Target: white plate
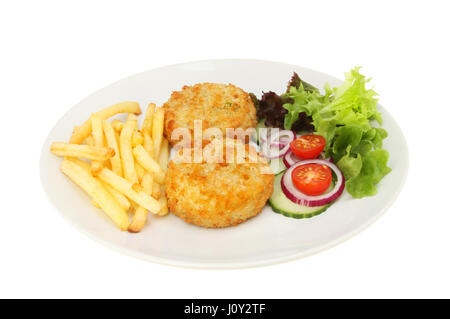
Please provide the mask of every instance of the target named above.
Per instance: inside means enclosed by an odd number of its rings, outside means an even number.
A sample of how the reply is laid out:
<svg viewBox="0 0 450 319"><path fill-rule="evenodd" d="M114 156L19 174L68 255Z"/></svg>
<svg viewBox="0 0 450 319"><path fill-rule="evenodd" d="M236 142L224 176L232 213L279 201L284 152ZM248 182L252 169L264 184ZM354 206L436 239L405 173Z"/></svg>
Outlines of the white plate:
<svg viewBox="0 0 450 319"><path fill-rule="evenodd" d="M320 88L327 82L334 86L339 85L341 81L328 75L298 66L266 61L232 59L193 62L163 67L128 77L96 92L70 109L58 122L49 134L43 146L40 163L40 173L43 186L51 202L60 213L80 231L108 246L127 254L154 262L179 266L202 268L235 268L268 265L306 256L336 245L361 231L383 214L396 198L405 181L408 167L408 153L406 141L399 127L389 113L379 105L384 121L383 127L390 133L384 144L390 155L389 165L393 170L378 184L378 195L362 199L353 199L346 193L330 208L325 213L310 219L291 219L274 212L267 206L261 214L238 226L221 229L206 229L188 224L172 214L161 219L150 215L148 223L141 233L135 234L119 231L100 210L92 206L90 198L59 171L60 159L49 152L51 141L68 141L74 125L80 125L91 113L115 103L127 100L138 101L143 109L151 101L160 105L166 101L173 90L178 90L184 85L205 82L232 83L259 96L262 91L283 92L294 70L303 79Z"/></svg>

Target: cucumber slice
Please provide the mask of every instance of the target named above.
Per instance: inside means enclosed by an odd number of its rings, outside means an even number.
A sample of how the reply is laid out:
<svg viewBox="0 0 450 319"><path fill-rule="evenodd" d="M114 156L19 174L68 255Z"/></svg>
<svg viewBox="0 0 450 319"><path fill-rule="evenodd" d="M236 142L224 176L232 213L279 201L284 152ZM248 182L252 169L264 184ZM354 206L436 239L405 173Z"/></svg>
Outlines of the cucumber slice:
<svg viewBox="0 0 450 319"><path fill-rule="evenodd" d="M296 204L287 198L283 192L281 188L281 179L284 173L284 171L275 176L274 183L274 188L273 193L269 200L269 203L272 208L274 212L281 214L288 217L300 219L303 218L310 218L320 214L327 210L327 209L331 204L315 207L309 207L301 205Z"/></svg>
<svg viewBox="0 0 450 319"><path fill-rule="evenodd" d="M279 157L281 158L273 159L271 160L269 164L270 167L275 175L276 175L286 170L287 169L283 161L283 157Z"/></svg>

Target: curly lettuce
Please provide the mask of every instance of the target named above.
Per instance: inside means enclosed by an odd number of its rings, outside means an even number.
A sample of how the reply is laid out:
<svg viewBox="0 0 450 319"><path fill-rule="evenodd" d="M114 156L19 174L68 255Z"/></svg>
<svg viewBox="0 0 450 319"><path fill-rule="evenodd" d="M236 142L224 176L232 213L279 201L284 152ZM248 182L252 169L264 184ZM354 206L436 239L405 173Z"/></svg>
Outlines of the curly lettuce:
<svg viewBox="0 0 450 319"><path fill-rule="evenodd" d="M292 101L285 93L280 95L272 91L264 92L260 100L252 93L249 94L256 108L258 121L269 127L276 127L284 129L285 120L285 116L288 112L283 106L283 105ZM299 112L287 116L290 118L290 127L296 131L311 131L315 128L311 125L312 118L303 112ZM306 92L319 92L319 90L312 85L304 81L294 72L287 86L287 94L291 87L298 88L302 86Z"/></svg>
<svg viewBox="0 0 450 319"><path fill-rule="evenodd" d="M360 66L345 74L345 82L337 88L332 88L328 85L324 86L325 93L321 94L317 91L306 90L301 83L299 87L291 86L287 94L290 102L283 105L287 112L284 118L284 125L286 129L291 129L293 124L298 120L299 114L304 113L312 118L315 134L321 135L326 139L327 143L324 149L326 156L331 156L342 171L346 179L346 189L354 197L359 198L376 194L376 184L391 170L387 165L389 155L387 151L382 149L383 141L388 135L384 129L376 126L382 124L382 117L376 106L378 101L376 92L372 89L367 89L366 85L370 80L359 72Z"/></svg>

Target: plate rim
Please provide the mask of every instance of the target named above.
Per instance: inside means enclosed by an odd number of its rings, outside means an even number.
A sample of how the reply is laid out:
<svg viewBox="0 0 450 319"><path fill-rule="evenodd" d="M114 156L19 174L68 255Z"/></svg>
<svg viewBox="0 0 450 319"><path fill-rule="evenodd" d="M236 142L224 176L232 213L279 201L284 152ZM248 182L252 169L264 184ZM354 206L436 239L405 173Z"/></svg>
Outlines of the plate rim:
<svg viewBox="0 0 450 319"><path fill-rule="evenodd" d="M408 143L401 127L388 110L378 103L383 109L394 121L398 128L405 146L405 158L404 169L405 173L402 178L397 189L386 205L370 219L352 231L340 236L334 240L320 246L311 248L297 253L281 257L269 258L263 260L239 262L191 262L167 258L159 257L120 247L89 232L84 229L74 221L64 214L60 213L43 182L43 163L44 153L48 152L47 145L51 135L61 119L63 118L76 107L92 96L106 88L129 78L135 77L145 73L169 67L177 67L190 64L197 63L244 62L281 64L311 71L333 79L342 82L342 80L324 72L294 64L270 60L231 58L229 59L211 59L195 60L161 66L132 74L116 81L112 82L89 94L71 107L64 113L50 130L45 139L41 148L39 163L39 175L42 188L48 200L59 215L78 231L93 240L119 253L153 263L183 268L220 270L229 269L240 269L262 267L284 263L310 256L332 248L350 239L363 231L384 215L397 199L403 189L409 174L410 160Z"/></svg>

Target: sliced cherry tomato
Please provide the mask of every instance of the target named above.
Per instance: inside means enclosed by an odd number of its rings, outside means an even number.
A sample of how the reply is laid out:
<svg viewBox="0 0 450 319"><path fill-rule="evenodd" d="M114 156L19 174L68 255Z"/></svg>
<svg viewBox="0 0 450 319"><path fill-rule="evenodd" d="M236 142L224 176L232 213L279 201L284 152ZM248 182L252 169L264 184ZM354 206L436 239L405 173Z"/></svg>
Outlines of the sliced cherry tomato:
<svg viewBox="0 0 450 319"><path fill-rule="evenodd" d="M293 153L297 156L303 159L312 159L317 157L321 153L324 148L326 144L325 138L319 135L315 135L311 134L312 135L305 135L300 137L296 139L290 143L290 147Z"/></svg>
<svg viewBox="0 0 450 319"><path fill-rule="evenodd" d="M329 187L331 183L332 179L332 175L331 170L328 166L319 164L306 164L296 167L292 172L292 180L295 187L306 195L315 196L319 195L325 192Z"/></svg>

